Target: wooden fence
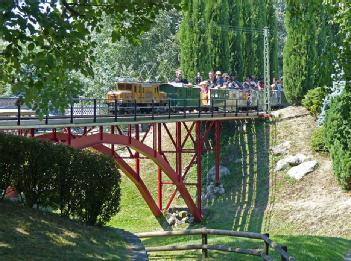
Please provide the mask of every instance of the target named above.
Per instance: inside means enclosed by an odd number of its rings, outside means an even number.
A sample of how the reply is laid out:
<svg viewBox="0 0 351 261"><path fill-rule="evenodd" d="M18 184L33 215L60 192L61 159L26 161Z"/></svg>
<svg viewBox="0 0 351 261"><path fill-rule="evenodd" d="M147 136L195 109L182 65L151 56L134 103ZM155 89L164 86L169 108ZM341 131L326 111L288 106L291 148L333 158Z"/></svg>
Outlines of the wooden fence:
<svg viewBox="0 0 351 261"><path fill-rule="evenodd" d="M213 250L222 251L255 256L260 257L264 260L270 261L274 259L269 254L270 249L275 250L280 256L282 261L295 261L295 258L289 255L288 252L287 247L278 244L274 242L269 238L269 234L263 234L251 232L247 232L223 230L202 228L200 229L192 229L180 231L169 231L147 232L136 234L140 238L166 237L173 236L200 235L202 240L201 244L176 245L170 246L160 246L146 247L146 252L171 251L187 250L191 250L202 249L202 258L204 259L208 257L208 251ZM231 247L223 245L208 245L208 235L226 236L244 238L262 240L264 244L264 249L244 249L235 247Z"/></svg>

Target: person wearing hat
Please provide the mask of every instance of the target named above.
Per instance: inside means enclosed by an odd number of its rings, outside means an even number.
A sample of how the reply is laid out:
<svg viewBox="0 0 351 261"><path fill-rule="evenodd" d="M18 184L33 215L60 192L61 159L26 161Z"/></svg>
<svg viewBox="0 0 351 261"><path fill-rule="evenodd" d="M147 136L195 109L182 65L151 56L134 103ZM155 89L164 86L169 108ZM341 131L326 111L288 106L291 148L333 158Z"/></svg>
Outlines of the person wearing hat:
<svg viewBox="0 0 351 261"><path fill-rule="evenodd" d="M224 77L223 79L221 71L216 71L216 75L217 85L216 87L220 88L223 87L224 81Z"/></svg>
<svg viewBox="0 0 351 261"><path fill-rule="evenodd" d="M211 71L208 73L209 77L209 78L207 82L208 82L208 87L211 88L215 88L217 84L216 78L214 73L215 72Z"/></svg>

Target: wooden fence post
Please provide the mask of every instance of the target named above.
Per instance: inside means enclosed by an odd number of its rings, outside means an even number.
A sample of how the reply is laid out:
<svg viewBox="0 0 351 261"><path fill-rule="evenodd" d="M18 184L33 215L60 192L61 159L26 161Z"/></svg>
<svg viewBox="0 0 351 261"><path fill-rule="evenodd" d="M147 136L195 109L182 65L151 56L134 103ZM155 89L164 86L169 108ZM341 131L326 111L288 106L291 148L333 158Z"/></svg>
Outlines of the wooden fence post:
<svg viewBox="0 0 351 261"><path fill-rule="evenodd" d="M202 231L202 245L206 245L207 247L208 241L208 240L206 228L203 228ZM206 259L208 256L208 249L206 248L207 249L202 248L202 259Z"/></svg>
<svg viewBox="0 0 351 261"><path fill-rule="evenodd" d="M287 254L288 251L287 246L281 246L282 250L284 250ZM282 256L281 259L283 261L289 261L287 259Z"/></svg>

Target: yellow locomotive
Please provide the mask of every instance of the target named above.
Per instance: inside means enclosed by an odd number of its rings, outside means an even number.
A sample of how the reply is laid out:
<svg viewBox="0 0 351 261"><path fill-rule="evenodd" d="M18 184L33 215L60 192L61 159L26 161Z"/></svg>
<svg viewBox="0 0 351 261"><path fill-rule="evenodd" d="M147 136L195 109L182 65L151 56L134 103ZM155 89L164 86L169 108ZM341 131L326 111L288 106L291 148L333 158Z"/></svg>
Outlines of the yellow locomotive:
<svg viewBox="0 0 351 261"><path fill-rule="evenodd" d="M133 109L136 105L140 111L146 111L150 110L152 106L165 106L167 103L167 93L160 91L160 86L156 83L148 83L130 82L125 81L116 83L116 89L108 92L107 95L107 104L108 102L110 112L114 112L116 105L118 111L128 111Z"/></svg>

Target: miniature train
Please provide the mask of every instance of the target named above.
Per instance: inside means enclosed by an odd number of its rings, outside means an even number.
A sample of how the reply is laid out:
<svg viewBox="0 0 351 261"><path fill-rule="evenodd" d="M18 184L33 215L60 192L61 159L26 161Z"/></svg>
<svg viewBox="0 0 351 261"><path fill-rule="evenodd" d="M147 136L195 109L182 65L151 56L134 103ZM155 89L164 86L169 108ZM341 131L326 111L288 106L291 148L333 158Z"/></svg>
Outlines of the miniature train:
<svg viewBox="0 0 351 261"><path fill-rule="evenodd" d="M117 110L120 113L127 113L135 110L146 113L152 111L166 111L170 110L174 112L179 111L189 111L196 110L207 111L211 110L220 111L260 110L264 109L264 92L255 90L225 89L209 89L205 92L198 86L183 86L182 84L158 83L122 82L117 82L115 90L112 90L107 93L107 102L110 112L113 113ZM271 107L283 106L286 102L283 91L271 91Z"/></svg>

